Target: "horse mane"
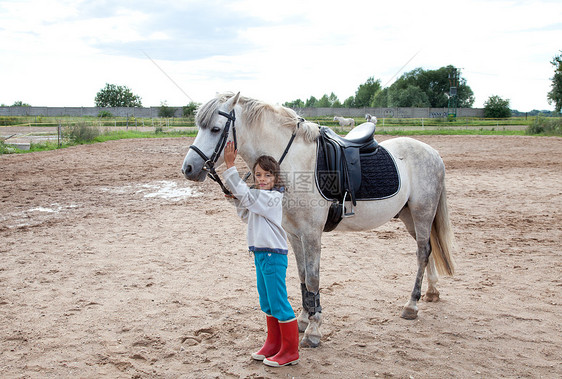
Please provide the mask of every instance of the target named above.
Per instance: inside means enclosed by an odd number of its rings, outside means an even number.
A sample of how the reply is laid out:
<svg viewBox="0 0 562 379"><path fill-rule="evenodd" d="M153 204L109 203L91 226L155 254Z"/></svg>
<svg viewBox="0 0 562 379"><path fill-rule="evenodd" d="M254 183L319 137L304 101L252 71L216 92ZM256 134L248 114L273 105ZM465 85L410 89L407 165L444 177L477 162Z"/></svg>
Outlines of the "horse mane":
<svg viewBox="0 0 562 379"><path fill-rule="evenodd" d="M272 105L265 102L247 97L241 96L238 103L242 107L243 111L242 115L246 120L246 124L254 127L263 125L263 121L266 115L275 117L279 122L279 126L294 130L300 122L297 132L297 136L302 136L305 141L310 142L315 142L319 135L319 125L315 123L306 121L301 122L301 119L294 110L281 106ZM234 93L229 92L216 95L216 97L200 107L197 112L196 119L196 123L199 127L204 128L210 123L212 118L215 114L216 109L223 103L235 95Z"/></svg>

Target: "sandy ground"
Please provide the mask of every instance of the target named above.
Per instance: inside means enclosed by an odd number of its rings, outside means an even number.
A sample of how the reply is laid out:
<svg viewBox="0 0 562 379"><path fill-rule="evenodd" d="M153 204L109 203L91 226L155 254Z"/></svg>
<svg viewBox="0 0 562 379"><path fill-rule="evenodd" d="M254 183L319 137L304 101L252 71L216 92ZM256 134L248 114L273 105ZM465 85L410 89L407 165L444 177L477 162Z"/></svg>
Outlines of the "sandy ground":
<svg viewBox="0 0 562 379"><path fill-rule="evenodd" d="M265 320L258 306L253 263L245 248L245 228L214 182L192 183L181 178L180 167L192 138L117 141L39 153L0 156L0 378L98 377L125 378L347 378L374 377L421 378L562 377L562 231L562 139L538 137L426 136L418 138L438 149L446 162L449 205L458 243L456 276L440 278L441 301L434 303L421 302L418 320L410 321L398 317L413 285L415 268L415 244L399 221L393 220L377 230L352 234L334 233L324 234L321 273L321 288L324 316L322 344L317 349L301 349L301 363L296 366L274 369L252 360L249 353L262 346ZM300 311L300 289L294 261L291 255L287 278L289 297L296 311Z"/></svg>

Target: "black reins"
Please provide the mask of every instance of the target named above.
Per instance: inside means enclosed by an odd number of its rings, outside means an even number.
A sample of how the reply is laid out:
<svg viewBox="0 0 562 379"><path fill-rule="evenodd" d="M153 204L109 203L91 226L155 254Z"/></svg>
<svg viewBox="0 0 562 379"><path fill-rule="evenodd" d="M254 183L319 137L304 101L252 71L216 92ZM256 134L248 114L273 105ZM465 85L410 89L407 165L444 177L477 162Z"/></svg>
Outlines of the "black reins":
<svg viewBox="0 0 562 379"><path fill-rule="evenodd" d="M299 118L299 122L298 122L296 127L292 134L287 146L286 147L281 157L278 162L280 166L286 156L296 136L296 135L301 123L305 121L303 118Z"/></svg>
<svg viewBox="0 0 562 379"><path fill-rule="evenodd" d="M205 162L203 166L203 170L207 171L209 177L214 181L218 183L225 195L232 196L231 191L227 189L216 172L215 169L215 165L218 160L220 155L225 147L228 139L230 127L232 126L233 140L234 140L235 150L237 150L237 143L235 123L236 118L234 109L229 113L219 111L218 114L227 118L227 122L220 137L210 158L197 147L194 145L190 145L189 148L194 150ZM278 162L280 166L287 154L295 138L301 123L305 121L303 118L299 118L299 121L281 157ZM249 171L242 180L246 181L251 174Z"/></svg>

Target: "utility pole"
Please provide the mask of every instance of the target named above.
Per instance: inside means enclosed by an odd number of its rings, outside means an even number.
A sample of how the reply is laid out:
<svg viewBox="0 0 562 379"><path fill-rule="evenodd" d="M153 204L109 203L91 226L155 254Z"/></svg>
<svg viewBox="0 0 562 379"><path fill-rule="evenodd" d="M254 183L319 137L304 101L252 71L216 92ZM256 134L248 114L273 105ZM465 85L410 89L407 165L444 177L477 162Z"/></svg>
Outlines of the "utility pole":
<svg viewBox="0 0 562 379"><path fill-rule="evenodd" d="M458 87L459 83L460 69L453 68L453 70L448 76L450 88L449 90L448 105L448 118L452 116L455 119L457 114L458 98Z"/></svg>

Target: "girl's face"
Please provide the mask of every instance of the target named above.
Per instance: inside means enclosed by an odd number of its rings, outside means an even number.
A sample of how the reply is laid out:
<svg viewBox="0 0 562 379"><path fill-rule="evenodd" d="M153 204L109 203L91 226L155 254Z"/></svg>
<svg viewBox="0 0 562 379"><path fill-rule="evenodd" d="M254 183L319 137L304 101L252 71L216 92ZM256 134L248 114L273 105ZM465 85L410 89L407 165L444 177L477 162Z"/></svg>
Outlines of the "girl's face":
<svg viewBox="0 0 562 379"><path fill-rule="evenodd" d="M255 168L255 173L254 171L256 185L258 185L259 189L266 190L270 190L274 187L275 181L275 175L269 171L265 171L258 163Z"/></svg>

